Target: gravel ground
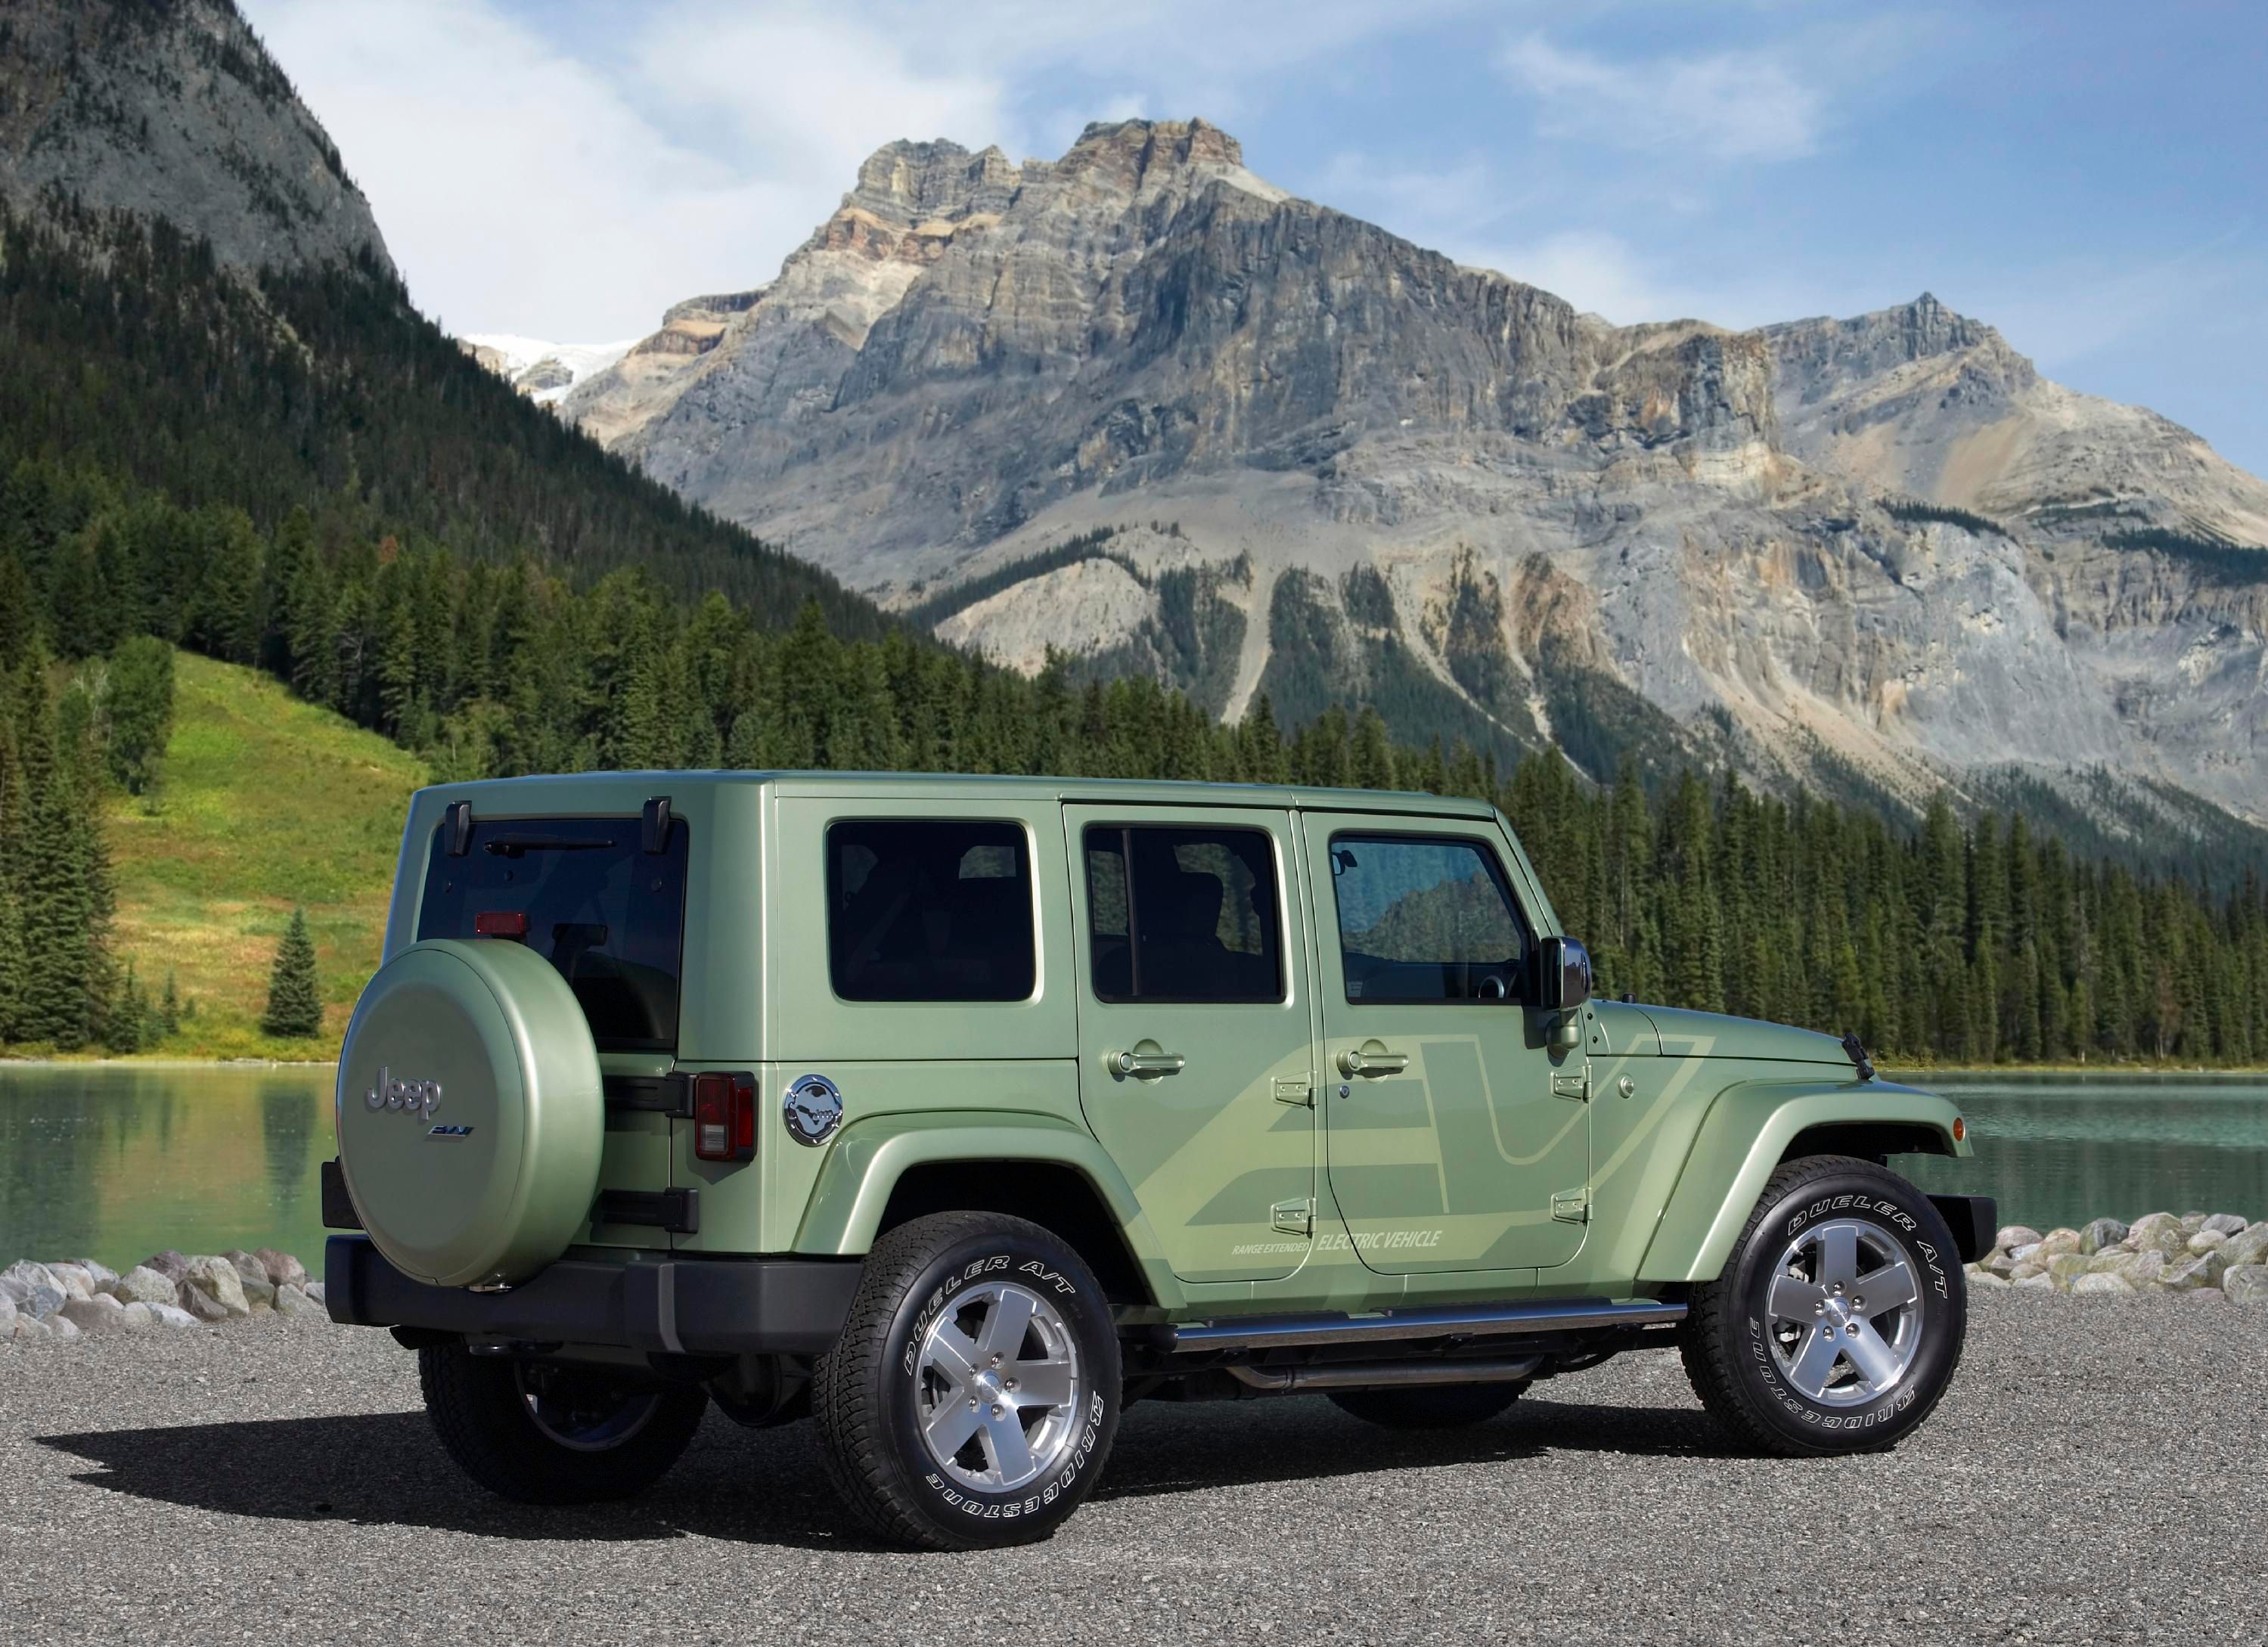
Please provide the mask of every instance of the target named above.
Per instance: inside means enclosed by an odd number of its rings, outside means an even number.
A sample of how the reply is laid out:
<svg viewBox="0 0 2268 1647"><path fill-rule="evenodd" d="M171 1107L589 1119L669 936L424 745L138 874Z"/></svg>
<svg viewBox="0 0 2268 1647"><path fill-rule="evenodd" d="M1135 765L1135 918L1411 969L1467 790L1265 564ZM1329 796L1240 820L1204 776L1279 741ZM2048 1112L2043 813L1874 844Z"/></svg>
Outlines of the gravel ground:
<svg viewBox="0 0 2268 1647"><path fill-rule="evenodd" d="M1317 1398L1130 1410L1100 1491L1051 1543L998 1555L919 1556L874 1548L829 1501L806 1426L746 1432L712 1412L689 1454L653 1495L629 1505L550 1512L497 1501L462 1480L433 1441L417 1401L413 1358L382 1334L275 1321L0 1352L0 1640L29 1643L348 1641L617 1643L735 1640L978 1643L1123 1640L1820 1643L1881 1638L1997 1643L2250 1642L2268 1640L2268 1314L2213 1304L1997 1295L1977 1299L1968 1355L1951 1395L1922 1432L1889 1456L1790 1463L1730 1455L1690 1396L1674 1356L1654 1351L1537 1386L1506 1416L1464 1433L1411 1437L1370 1430Z"/></svg>

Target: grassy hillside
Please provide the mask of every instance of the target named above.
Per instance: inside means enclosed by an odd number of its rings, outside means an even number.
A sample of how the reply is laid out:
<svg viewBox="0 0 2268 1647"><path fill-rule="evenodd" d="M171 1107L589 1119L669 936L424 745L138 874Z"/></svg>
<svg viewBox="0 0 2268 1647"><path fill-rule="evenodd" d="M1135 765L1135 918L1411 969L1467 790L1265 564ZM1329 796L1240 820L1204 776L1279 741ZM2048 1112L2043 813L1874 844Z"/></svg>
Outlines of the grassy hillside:
<svg viewBox="0 0 2268 1647"><path fill-rule="evenodd" d="M152 1050L155 1056L322 1058L335 1056L356 996L378 963L393 869L409 792L426 780L423 762L380 737L300 701L261 673L182 652L176 657L176 717L160 789L153 798L114 797L108 820L117 894L116 946L157 995L169 967L195 1010L178 1037ZM317 949L328 1012L320 1041L274 1041L258 1030L275 949L295 905L304 905Z"/></svg>

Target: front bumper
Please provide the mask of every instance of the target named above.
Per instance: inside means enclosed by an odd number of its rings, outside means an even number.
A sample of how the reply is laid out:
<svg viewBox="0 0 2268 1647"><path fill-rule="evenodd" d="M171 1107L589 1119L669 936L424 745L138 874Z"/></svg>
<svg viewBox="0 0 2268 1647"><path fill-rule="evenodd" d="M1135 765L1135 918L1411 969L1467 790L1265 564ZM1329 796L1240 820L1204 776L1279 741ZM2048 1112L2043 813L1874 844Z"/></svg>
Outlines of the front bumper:
<svg viewBox="0 0 2268 1647"><path fill-rule="evenodd" d="M327 1308L339 1324L424 1328L480 1338L531 1342L611 1345L652 1353L821 1355L838 1338L861 1272L858 1260L641 1259L620 1263L562 1260L508 1292L483 1293L419 1283L391 1267L365 1235L332 1235L327 1239L324 1270Z"/></svg>

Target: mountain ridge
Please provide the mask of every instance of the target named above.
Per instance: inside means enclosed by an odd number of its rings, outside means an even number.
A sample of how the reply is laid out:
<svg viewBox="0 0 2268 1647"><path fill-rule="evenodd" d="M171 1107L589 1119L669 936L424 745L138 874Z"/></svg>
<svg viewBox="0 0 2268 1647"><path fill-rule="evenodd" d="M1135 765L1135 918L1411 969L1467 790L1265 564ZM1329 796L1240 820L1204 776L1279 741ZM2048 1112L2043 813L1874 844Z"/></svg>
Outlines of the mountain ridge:
<svg viewBox="0 0 2268 1647"><path fill-rule="evenodd" d="M663 329L568 391L560 409L686 497L762 533L902 610L1104 531L1120 563L1055 564L956 619L949 637L1032 668L1039 636L1094 668L1131 662L1229 713L1317 677L1402 684L1404 736L1442 717L1512 747L1536 747L1585 697L1628 696L1615 714L1660 761L1701 758L1799 783L1844 769L1905 801L2012 762L2075 792L2098 767L2132 784L2173 783L2256 821L2268 815L2268 489L2171 421L2054 385L1991 327L1924 296L1873 314L1733 331L1693 320L1616 327L1513 276L1471 268L1255 177L1233 137L1201 120L1092 124L1060 159L1022 162L939 141L885 144L831 215L764 285L674 308Z"/></svg>

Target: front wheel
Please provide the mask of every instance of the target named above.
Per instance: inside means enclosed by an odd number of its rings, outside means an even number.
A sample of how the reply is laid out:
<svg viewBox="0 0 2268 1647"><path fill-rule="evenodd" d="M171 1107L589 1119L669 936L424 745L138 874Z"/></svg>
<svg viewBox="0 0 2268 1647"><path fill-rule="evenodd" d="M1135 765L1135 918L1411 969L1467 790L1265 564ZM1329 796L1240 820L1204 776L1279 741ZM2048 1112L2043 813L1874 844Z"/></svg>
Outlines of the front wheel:
<svg viewBox="0 0 2268 1647"><path fill-rule="evenodd" d="M603 1371L471 1354L460 1342L419 1349L420 1380L430 1417L446 1452L476 1482L504 1496L531 1504L563 1504L624 1498L647 1489L670 1468L689 1444L707 1406L707 1394L699 1389L664 1389L625 1382Z"/></svg>
<svg viewBox="0 0 2268 1647"><path fill-rule="evenodd" d="M813 1407L829 1472L843 1497L877 1531L894 1540L933 1549L967 1549L1027 1542L1048 1536L1086 1496L1107 1458L1122 1401L1118 1345L1108 1305L1088 1268L1067 1245L1037 1224L1000 1215L954 1211L917 1219L889 1232L870 1252L840 1339L814 1371Z"/></svg>
<svg viewBox="0 0 2268 1647"><path fill-rule="evenodd" d="M1903 1178L1871 1163L1840 1157L1811 1157L1786 1163L1771 1179L1719 1278L1695 1287L1683 1343L1685 1369L1704 1406L1742 1443L1782 1456L1831 1455L1887 1448L1918 1426L1942 1396L1960 1360L1965 1333L1965 1287L1952 1235L1930 1201Z"/></svg>

